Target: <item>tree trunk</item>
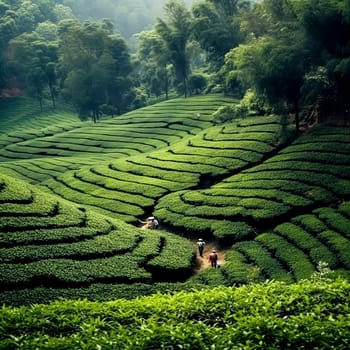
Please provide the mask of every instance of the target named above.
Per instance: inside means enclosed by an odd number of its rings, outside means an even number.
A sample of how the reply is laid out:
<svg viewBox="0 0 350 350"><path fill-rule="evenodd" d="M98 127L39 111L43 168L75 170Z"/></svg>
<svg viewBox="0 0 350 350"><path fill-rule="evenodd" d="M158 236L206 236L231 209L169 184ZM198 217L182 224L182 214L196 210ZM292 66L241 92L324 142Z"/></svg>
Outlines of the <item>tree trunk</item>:
<svg viewBox="0 0 350 350"><path fill-rule="evenodd" d="M299 104L297 99L295 99L294 104L295 121L296 131L298 134L300 131L300 122L299 117L300 119L299 112Z"/></svg>
<svg viewBox="0 0 350 350"><path fill-rule="evenodd" d="M51 99L54 110L56 106L55 104L55 100L54 89L52 85L50 84L49 83L49 87Z"/></svg>
<svg viewBox="0 0 350 350"><path fill-rule="evenodd" d="M164 68L165 74L165 92L166 100L168 100L169 90L169 81L167 69L166 64Z"/></svg>

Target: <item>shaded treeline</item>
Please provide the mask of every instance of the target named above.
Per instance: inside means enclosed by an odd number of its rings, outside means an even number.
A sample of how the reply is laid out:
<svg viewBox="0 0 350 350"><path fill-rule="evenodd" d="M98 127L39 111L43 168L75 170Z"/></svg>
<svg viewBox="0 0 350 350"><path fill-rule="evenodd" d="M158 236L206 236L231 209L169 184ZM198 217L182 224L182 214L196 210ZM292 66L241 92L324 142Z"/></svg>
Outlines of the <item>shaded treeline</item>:
<svg viewBox="0 0 350 350"><path fill-rule="evenodd" d="M260 2L239 0L205 0L193 2L191 9L182 0L171 0L165 3L162 14L155 19L149 30L142 30L147 26L146 22L135 18L141 27L132 26L133 21L125 13L127 5L106 0L97 7L85 1L59 1L51 0L29 1L15 1L3 0L0 4L0 46L1 50L0 67L0 85L4 95L13 93L12 87L37 98L41 106L44 98L50 98L54 106L57 97L62 97L74 105L81 117L92 116L95 122L102 113L113 115L148 104L161 98L168 98L169 94L188 95L209 92L223 92L245 98L245 104L232 114L249 111L290 113L294 115L297 129L302 120L314 121L323 117L334 117L346 124L349 112L350 55L350 6L347 0L265 0ZM144 0L138 7L142 10L146 4L148 12L159 8L161 1L150 3ZM122 29L124 20L131 26L128 30ZM96 22L81 19L92 17L101 19ZM109 9L109 19L105 19L105 8ZM131 43L131 34L143 29L134 35ZM159 14L154 10L154 17Z"/></svg>

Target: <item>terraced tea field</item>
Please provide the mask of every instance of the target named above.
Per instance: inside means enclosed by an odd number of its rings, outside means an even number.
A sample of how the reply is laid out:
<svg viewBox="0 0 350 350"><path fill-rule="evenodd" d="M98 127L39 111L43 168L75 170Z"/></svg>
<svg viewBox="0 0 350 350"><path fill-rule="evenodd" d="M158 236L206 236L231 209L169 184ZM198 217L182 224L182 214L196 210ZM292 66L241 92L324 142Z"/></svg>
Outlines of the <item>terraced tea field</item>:
<svg viewBox="0 0 350 350"><path fill-rule="evenodd" d="M250 117L214 126L212 114L219 106L237 102L217 94L183 99L170 100L113 118L106 118L93 125L89 122L80 122L67 112L51 117L58 119L55 124L44 115L37 128L31 124L16 125L1 117L0 157L0 298L6 302L16 304L44 301L62 296L96 299L112 299L118 296L130 297L160 290L172 290L214 283L230 284L273 279L290 282L310 277L321 260L339 274L348 276L350 269L350 162L350 131L345 127L317 126L296 138L287 120L279 116L262 116ZM221 269L203 271L193 275L196 268L196 250L192 240L201 237L228 251ZM137 221L154 213L161 221L161 230L139 230ZM24 103L20 115L20 120L27 120ZM9 106L5 113L12 116L14 107ZM33 113L28 111L28 120L33 120Z"/></svg>

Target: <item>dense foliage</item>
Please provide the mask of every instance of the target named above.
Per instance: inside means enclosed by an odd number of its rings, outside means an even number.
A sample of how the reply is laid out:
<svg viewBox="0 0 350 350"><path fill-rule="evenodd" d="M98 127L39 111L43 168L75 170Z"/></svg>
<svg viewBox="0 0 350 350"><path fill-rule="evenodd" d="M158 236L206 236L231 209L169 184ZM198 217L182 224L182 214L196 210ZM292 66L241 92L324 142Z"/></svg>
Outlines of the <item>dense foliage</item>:
<svg viewBox="0 0 350 350"><path fill-rule="evenodd" d="M130 349L278 349L348 349L350 336L349 329L349 312L350 284L343 280L332 281L317 276L311 281L305 281L292 285L287 285L280 282L269 282L259 285L251 285L238 288L219 287L209 290L151 296L129 301L121 300L105 303L95 303L84 300L76 301L58 301L49 305L36 305L21 308L3 307L1 311L1 349L62 349L107 348Z"/></svg>
<svg viewBox="0 0 350 350"><path fill-rule="evenodd" d="M22 90L38 99L41 105L43 98L50 97L55 105L57 97L63 96L74 104L81 116L92 115L95 121L101 112L113 115L147 104L163 95L167 98L171 91L185 96L208 91L223 91L241 96L248 90L256 95L264 112L274 111L294 113L297 131L305 121L312 124L316 119L333 117L347 124L349 111L349 22L349 3L344 0L273 0L255 1L233 0L204 0L194 3L177 0L171 0L163 4L163 11L158 11L161 2L113 3L107 0L97 6L83 1L65 1L43 0L39 2L23 1L12 2L3 0L1 10L1 46L0 81L3 96L9 93L16 94ZM136 40L131 47L133 54L127 45L125 35L130 45L131 28L120 30L125 20L135 24L141 17L146 18L151 11L154 18L148 29L142 20L133 30ZM136 13L130 10L133 5L138 9ZM100 22L91 22L91 18Z"/></svg>
<svg viewBox="0 0 350 350"><path fill-rule="evenodd" d="M346 0L209 0L191 1L171 0L164 2L163 13L158 13L160 1L105 1L1 0L0 5L0 111L0 249L1 349L37 348L216 349L349 349L350 203L349 128L350 90L350 3ZM219 269L205 269L205 260L196 256L195 241L199 237L221 250ZM152 214L160 218L160 230L139 230L138 220ZM126 23L139 23L135 37ZM62 297L74 300L40 305ZM146 29L150 13L158 16ZM140 4L137 14L131 10L131 5ZM23 94L36 100L25 98L7 98ZM153 297L131 299L155 293ZM109 303L90 302L116 300Z"/></svg>

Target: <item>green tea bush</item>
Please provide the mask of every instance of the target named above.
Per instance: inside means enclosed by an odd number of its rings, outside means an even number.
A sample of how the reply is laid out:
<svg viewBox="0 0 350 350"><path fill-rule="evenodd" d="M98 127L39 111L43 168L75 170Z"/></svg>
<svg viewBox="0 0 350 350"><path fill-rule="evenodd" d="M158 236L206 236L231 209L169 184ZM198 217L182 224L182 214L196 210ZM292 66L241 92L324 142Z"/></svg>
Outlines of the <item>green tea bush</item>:
<svg viewBox="0 0 350 350"><path fill-rule="evenodd" d="M328 230L327 230L319 234L320 239L325 242L325 243L334 253L344 266L348 269L350 268L350 244L349 240L345 238L340 234L334 231Z"/></svg>
<svg viewBox="0 0 350 350"><path fill-rule="evenodd" d="M238 251L234 249L230 249L225 256L225 264L221 268L221 273L225 276L225 280L227 285L239 285L248 283L248 276L252 273L250 272L256 270L257 266L248 261L244 255Z"/></svg>
<svg viewBox="0 0 350 350"><path fill-rule="evenodd" d="M185 243L183 239L177 236L168 234L164 234L162 237L163 243L161 249L160 254L147 262L147 269L150 269L157 280L172 280L177 281L185 279L191 275L193 262L195 258L195 250L191 242Z"/></svg>
<svg viewBox="0 0 350 350"><path fill-rule="evenodd" d="M101 256L105 257L109 255L114 255L124 253L131 251L135 248L140 237L135 233L122 232L118 230L114 230L105 235L100 235L92 238L92 239L79 242L70 242L57 244L43 245L32 245L18 246L10 248L0 248L0 263L9 262L17 263L30 262L45 259L64 258L89 259L92 257Z"/></svg>
<svg viewBox="0 0 350 350"><path fill-rule="evenodd" d="M282 265L286 268L292 273L295 280L298 280L310 277L314 271L314 267L305 253L298 248L281 237L274 233L265 233L258 235L255 239L270 251L272 255L278 259Z"/></svg>
<svg viewBox="0 0 350 350"><path fill-rule="evenodd" d="M311 161L324 164L329 164L348 165L348 157L346 154L331 152L319 152L315 151L303 152L295 152L292 145L286 148L281 150L279 154L274 157L274 161L282 162L286 161L290 161L292 159L295 161Z"/></svg>
<svg viewBox="0 0 350 350"><path fill-rule="evenodd" d="M57 198L43 193L38 191L33 191L31 201L30 203L13 203L9 202L1 204L0 209L0 215L5 216L53 216L59 209L58 205ZM3 196L0 193L0 197L4 200Z"/></svg>
<svg viewBox="0 0 350 350"><path fill-rule="evenodd" d="M328 264L330 268L334 268L338 263L337 259L331 251L322 243L316 238L298 226L292 223L284 223L277 226L274 231L288 240L298 247L302 250L309 255L315 265L322 260Z"/></svg>
<svg viewBox="0 0 350 350"><path fill-rule="evenodd" d="M145 201L147 201L149 197L156 198L164 194L164 189L158 187L150 184L133 183L132 181L122 181L118 179L102 176L99 175L89 169L84 169L75 173L75 178L85 182L88 182L94 185L99 186L107 190L110 190L122 192L124 200L128 198L127 193L141 195L143 196ZM140 200L141 202L144 200Z"/></svg>
<svg viewBox="0 0 350 350"><path fill-rule="evenodd" d="M219 107L218 110L213 113L213 120L214 124L222 124L226 122L231 122L233 119L243 117L236 113L236 110L235 105L231 104L233 105Z"/></svg>
<svg viewBox="0 0 350 350"><path fill-rule="evenodd" d="M144 211L137 205L133 205L126 203L117 203L110 199L96 198L92 195L78 191L66 186L62 186L62 183L52 179L49 180L44 183L56 194L75 203L84 204L85 207L90 206L96 210L96 208L101 211L105 210L111 217L118 218L126 222L135 221L135 215L143 215Z"/></svg>
<svg viewBox="0 0 350 350"><path fill-rule="evenodd" d="M338 232L343 235L349 239L350 239L350 219L347 217L343 215L338 211L334 209L330 208L320 208L314 211L323 222L330 228Z"/></svg>
<svg viewBox="0 0 350 350"><path fill-rule="evenodd" d="M8 232L4 231L0 231L0 246L9 247L19 244L27 245L34 244L41 244L49 242L53 242L57 243L62 242L75 242L101 234L107 234L115 227L111 223L104 218L104 220L96 214L89 211L86 217L85 225L81 226L59 227L39 228L28 230L21 229L17 231Z"/></svg>
<svg viewBox="0 0 350 350"><path fill-rule="evenodd" d="M345 165L337 165L333 163L331 167L326 164L303 161L296 161L289 159L290 160L276 161L273 157L272 160L268 160L263 164L256 167L255 170L261 171L262 170L276 170L274 169L280 170L284 169L297 170L301 170L325 174L339 175L339 177L343 178L350 177L346 175L349 174L350 167Z"/></svg>
<svg viewBox="0 0 350 350"><path fill-rule="evenodd" d="M0 179L2 183L0 195L0 203L8 203L6 202L15 203L29 203L33 200L31 191L26 185L23 181L19 181L14 178L4 177L0 175Z"/></svg>
<svg viewBox="0 0 350 350"><path fill-rule="evenodd" d="M312 214L303 214L305 215L301 215L294 218L292 218L292 222L295 223L304 228L309 232L314 235L319 233L327 229L327 227L323 221L319 219L316 215Z"/></svg>
<svg viewBox="0 0 350 350"><path fill-rule="evenodd" d="M177 182L151 177L130 173L125 168L125 171L120 171L114 168L107 166L95 166L89 169L91 172L97 175L97 179L99 178L99 174L103 178L105 178L108 183L109 178L114 179L125 182L127 184L132 187L140 184L140 186L147 186L147 194L150 198L158 189L159 193L159 196L169 191L177 191L183 189L184 187L188 187L192 186L192 182Z"/></svg>
<svg viewBox="0 0 350 350"><path fill-rule="evenodd" d="M205 269L199 272L190 279L190 280L185 283L189 285L194 284L194 289L196 286L196 284L204 288L208 287L212 288L214 287L227 285L228 282L223 269L221 268L208 268L210 269Z"/></svg>
<svg viewBox="0 0 350 350"><path fill-rule="evenodd" d="M289 283L294 282L288 271L285 270L278 260L272 257L268 250L267 250L257 241L246 241L244 242L240 242L235 244L232 248L242 253L246 258L246 260L253 262L259 269L262 276L259 278L272 279L282 281Z"/></svg>
<svg viewBox="0 0 350 350"><path fill-rule="evenodd" d="M254 233L254 228L245 222L235 221L222 220L212 221L212 222L210 227L214 236L219 239L224 241L226 240L231 241L235 241L243 239L246 239Z"/></svg>
<svg viewBox="0 0 350 350"><path fill-rule="evenodd" d="M345 216L348 218L350 218L350 201L346 201L342 202L338 207L338 210Z"/></svg>
<svg viewBox="0 0 350 350"><path fill-rule="evenodd" d="M338 275L348 270L349 206L346 202L350 191L348 156L349 132L342 128L317 127L300 136L291 144L285 145L292 135L287 119L278 116L249 117L212 127L212 112L219 107L236 101L216 96L202 96L191 99L179 99L136 110L116 118L102 119L95 125L64 120L57 127L46 120L42 129L16 126L6 135L0 135L0 255L3 295L16 299L15 288L24 300L26 290L35 301L35 288L47 285L56 289L55 296L66 287L68 296L82 288L90 299L110 283L126 283L182 280L190 275L194 256L191 241L180 237L171 245L164 232L142 231L120 223L116 218L135 224L138 220L152 214L158 216L165 228L174 228L185 237L201 236L215 239L228 246L238 242L240 248L228 253L220 270L202 272L202 282L207 285L257 282L267 277L289 282L307 277L314 272L319 261L326 260ZM21 184L17 185L4 178L4 174L25 179L80 205L75 206L49 195L40 197L37 190ZM183 255L173 254L172 246ZM41 299L46 294L40 289ZM129 289L131 295L140 295Z"/></svg>
<svg viewBox="0 0 350 350"><path fill-rule="evenodd" d="M344 350L349 348L349 315L347 311L349 302L349 284L346 280L328 281L305 281L292 285L274 282L244 286L237 288L221 287L192 292L149 296L130 301L122 299L107 303L94 303L86 300L72 301L60 301L47 305L36 305L20 308L2 307L1 347L9 349L21 348L60 348L79 349L83 347L98 348L144 349L149 348L157 349L166 348L199 349L217 348L244 349L260 348L271 349L290 349L333 348Z"/></svg>
<svg viewBox="0 0 350 350"><path fill-rule="evenodd" d="M23 230L24 229L49 228L53 228L75 226L83 226L86 221L86 216L85 212L71 205L64 202L60 202L58 206L57 212L55 212L53 216L32 216L16 217L10 216L2 217L2 220L0 222L0 230L5 231L17 229Z"/></svg>

